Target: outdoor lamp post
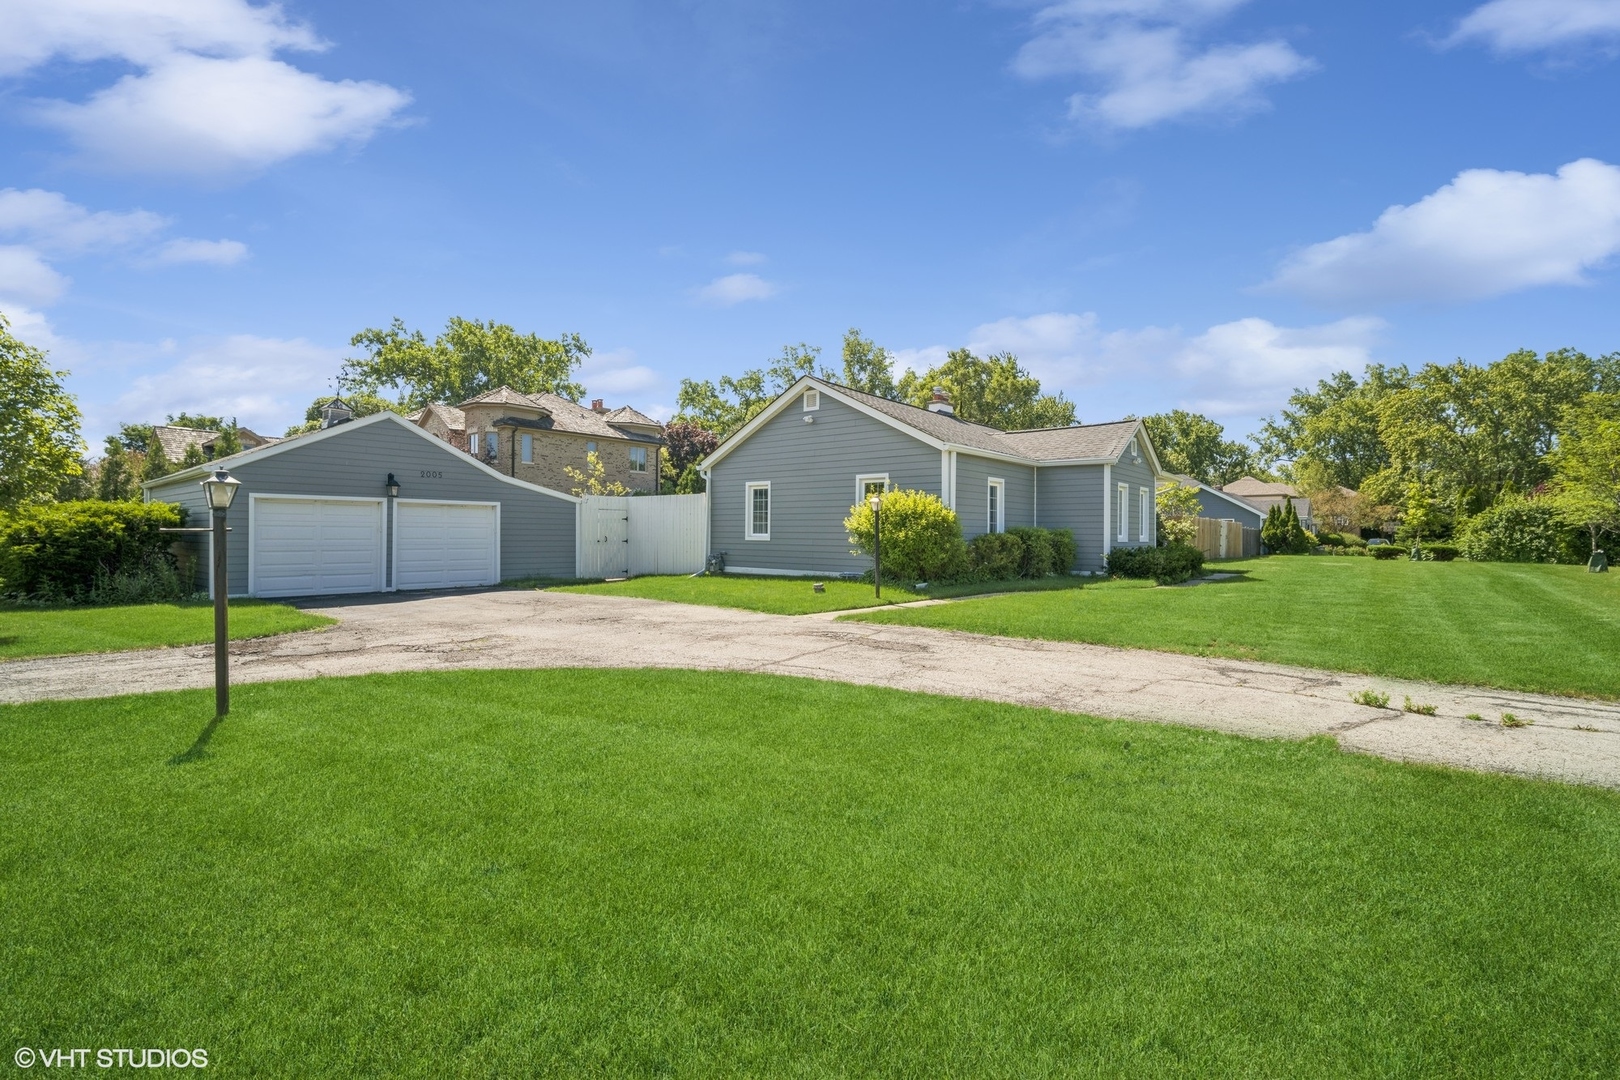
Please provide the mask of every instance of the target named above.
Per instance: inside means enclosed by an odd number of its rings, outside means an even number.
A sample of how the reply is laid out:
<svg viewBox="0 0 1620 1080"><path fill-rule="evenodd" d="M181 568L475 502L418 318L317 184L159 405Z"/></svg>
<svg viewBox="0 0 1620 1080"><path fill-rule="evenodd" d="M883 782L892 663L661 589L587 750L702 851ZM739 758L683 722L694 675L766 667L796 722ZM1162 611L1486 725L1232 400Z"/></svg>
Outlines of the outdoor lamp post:
<svg viewBox="0 0 1620 1080"><path fill-rule="evenodd" d="M394 475L390 471L387 475L385 486L386 493L389 498L397 498L400 491L400 486Z"/></svg>
<svg viewBox="0 0 1620 1080"><path fill-rule="evenodd" d="M216 717L223 717L229 712L228 636L227 598L227 539L226 516L240 483L224 469L219 469L201 482L212 514L213 542L213 561L212 580L214 597L215 641Z"/></svg>
<svg viewBox="0 0 1620 1080"><path fill-rule="evenodd" d="M869 504L872 510L874 519L874 578L876 598L881 598L881 546L880 513L881 498L874 494L869 500Z"/></svg>

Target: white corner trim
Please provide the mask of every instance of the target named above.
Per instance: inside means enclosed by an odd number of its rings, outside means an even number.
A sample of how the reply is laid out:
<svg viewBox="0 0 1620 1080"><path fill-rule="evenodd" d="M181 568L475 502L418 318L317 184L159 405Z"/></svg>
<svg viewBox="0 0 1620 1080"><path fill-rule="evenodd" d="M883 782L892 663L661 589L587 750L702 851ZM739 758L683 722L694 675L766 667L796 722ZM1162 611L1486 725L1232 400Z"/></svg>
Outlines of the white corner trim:
<svg viewBox="0 0 1620 1080"><path fill-rule="evenodd" d="M1103 532L1102 556L1106 557L1112 548L1112 539L1111 512L1113 497L1111 486L1111 464L1104 464L1103 469L1102 484L1103 512L1102 516Z"/></svg>

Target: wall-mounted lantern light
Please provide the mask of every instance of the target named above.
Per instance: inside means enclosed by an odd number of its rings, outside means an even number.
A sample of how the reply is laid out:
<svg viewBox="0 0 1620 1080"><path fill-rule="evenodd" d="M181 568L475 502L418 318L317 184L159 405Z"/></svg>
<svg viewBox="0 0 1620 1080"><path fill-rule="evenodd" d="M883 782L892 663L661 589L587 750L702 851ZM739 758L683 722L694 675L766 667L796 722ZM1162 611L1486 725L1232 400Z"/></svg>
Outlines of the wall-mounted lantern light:
<svg viewBox="0 0 1620 1080"><path fill-rule="evenodd" d="M393 473L388 473L385 487L388 498L396 498L399 496L400 486Z"/></svg>

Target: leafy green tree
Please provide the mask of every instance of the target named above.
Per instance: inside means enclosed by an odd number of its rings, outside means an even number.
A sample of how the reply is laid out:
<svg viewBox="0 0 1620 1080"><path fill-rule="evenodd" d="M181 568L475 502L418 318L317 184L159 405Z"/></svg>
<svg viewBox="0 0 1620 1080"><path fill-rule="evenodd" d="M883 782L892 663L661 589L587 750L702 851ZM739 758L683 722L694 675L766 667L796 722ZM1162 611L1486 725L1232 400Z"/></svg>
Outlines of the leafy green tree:
<svg viewBox="0 0 1620 1080"><path fill-rule="evenodd" d="M228 425L223 417L210 415L182 413L168 415L166 423L171 426L188 428L209 431L221 431Z"/></svg>
<svg viewBox="0 0 1620 1080"><path fill-rule="evenodd" d="M1196 540L1197 530L1196 519L1203 513L1196 487L1175 482L1159 487L1156 494L1156 507L1159 521L1158 534L1161 544L1173 543L1192 544Z"/></svg>
<svg viewBox="0 0 1620 1080"><path fill-rule="evenodd" d="M367 328L351 338L351 345L366 350L366 357L346 361L339 382L346 391L376 393L389 386L399 393L401 407L410 411L432 402L456 404L505 385L521 393L551 392L576 401L584 394L584 387L572 379L577 368L592 352L582 337L573 333L549 340L534 334L520 335L510 325L451 317L444 331L430 343L420 330L409 330L397 317L387 329Z"/></svg>
<svg viewBox="0 0 1620 1080"><path fill-rule="evenodd" d="M205 464L207 459L198 445L194 443L187 446L177 467L176 471L191 468L195 466Z"/></svg>
<svg viewBox="0 0 1620 1080"><path fill-rule="evenodd" d="M143 482L157 479L168 474L174 470L160 442L153 437L150 441L150 449L146 452L140 475Z"/></svg>
<svg viewBox="0 0 1620 1080"><path fill-rule="evenodd" d="M1566 411L1558 444L1546 457L1553 472L1554 506L1561 519L1588 532L1593 553L1599 550L1602 533L1620 531L1620 393L1591 393Z"/></svg>
<svg viewBox="0 0 1620 1080"><path fill-rule="evenodd" d="M1253 449L1245 443L1224 439L1224 427L1203 415L1177 409L1170 412L1146 416L1143 420L1161 463L1168 471L1189 476L1211 486L1221 486L1247 475L1261 476L1265 471L1261 466Z"/></svg>
<svg viewBox="0 0 1620 1080"><path fill-rule="evenodd" d="M844 336L842 347L843 371L843 384L859 391L892 400L899 400L899 392L894 378L893 354L863 336L858 328L850 328Z"/></svg>
<svg viewBox="0 0 1620 1080"><path fill-rule="evenodd" d="M103 501L125 501L139 498L138 468L144 463L125 449L119 436L111 436L106 439L105 451L97 471L97 484L95 497Z"/></svg>
<svg viewBox="0 0 1620 1080"><path fill-rule="evenodd" d="M570 466L564 466L564 471L575 485L571 490L572 495L625 496L633 494L628 487L617 481L608 481L605 477L605 465L596 451L589 451L587 455L587 469L583 471Z"/></svg>
<svg viewBox="0 0 1620 1080"><path fill-rule="evenodd" d="M83 443L79 435L80 413L73 398L61 385L66 372L49 369L44 353L11 335L9 321L0 313L0 510L51 499L66 479L82 473Z"/></svg>
<svg viewBox="0 0 1620 1080"><path fill-rule="evenodd" d="M363 417L386 411L401 412L400 403L372 393L362 391L343 394L341 399L354 410L355 417ZM286 435L291 436L319 429L321 422L321 408L333 400L334 395L328 394L316 398L306 410L305 421L288 429Z"/></svg>
<svg viewBox="0 0 1620 1080"><path fill-rule="evenodd" d="M1267 512L1260 531L1260 539L1270 553L1281 553L1287 550L1288 533L1285 517L1279 505L1272 505Z"/></svg>
<svg viewBox="0 0 1620 1080"><path fill-rule="evenodd" d="M740 376L722 376L718 381L682 379L677 398L678 411L673 421L697 426L724 439L747 423L773 400L804 376L817 376L832 382L833 374L825 368L817 369L820 348L802 343L783 347L781 354L766 367L746 370Z"/></svg>
<svg viewBox="0 0 1620 1080"><path fill-rule="evenodd" d="M1259 438L1260 460L1297 484L1301 470L1312 466L1321 483L1358 489L1366 479L1388 466L1390 458L1381 435L1379 405L1387 395L1404 388L1410 380L1406 368L1369 365L1361 381L1343 370L1318 382L1316 390L1295 390L1277 417L1264 422Z"/></svg>
<svg viewBox="0 0 1620 1080"><path fill-rule="evenodd" d="M154 442L154 424L120 424L118 438L125 450L146 454L149 453Z"/></svg>
<svg viewBox="0 0 1620 1080"><path fill-rule="evenodd" d="M951 396L956 417L1006 430L1069 426L1076 422L1075 406L1061 395L1042 395L1039 381L1022 368L1014 354L1003 352L982 359L965 348L948 352L946 362L921 374L908 371L901 377L897 389L900 399L925 408L931 400L934 386L943 386Z"/></svg>
<svg viewBox="0 0 1620 1080"><path fill-rule="evenodd" d="M228 424L224 424L218 429L220 433L213 442L212 457L217 459L241 452L243 448L234 419Z"/></svg>

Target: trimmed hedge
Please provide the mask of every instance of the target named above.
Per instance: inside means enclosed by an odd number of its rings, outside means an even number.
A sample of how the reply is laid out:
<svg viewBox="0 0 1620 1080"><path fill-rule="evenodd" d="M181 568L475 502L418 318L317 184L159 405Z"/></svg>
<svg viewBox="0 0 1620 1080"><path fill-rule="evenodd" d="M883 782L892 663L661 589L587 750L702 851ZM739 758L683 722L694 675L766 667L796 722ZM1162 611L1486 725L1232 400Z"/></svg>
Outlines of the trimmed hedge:
<svg viewBox="0 0 1620 1080"><path fill-rule="evenodd" d="M1580 563L1586 560L1588 547L1583 531L1566 526L1558 520L1550 500L1504 494L1495 504L1460 525L1455 534L1461 557L1474 561L1554 563Z"/></svg>
<svg viewBox="0 0 1620 1080"><path fill-rule="evenodd" d="M1077 548L1071 531L1026 527L1016 527L999 534L981 534L968 543L968 571L965 580L991 581L1018 578L1039 578L1068 572L1076 558Z"/></svg>
<svg viewBox="0 0 1620 1080"><path fill-rule="evenodd" d="M1197 548L1182 543L1174 543L1160 547L1116 548L1108 554L1107 569L1110 576L1143 579L1150 578L1160 585L1176 584L1188 580L1202 569L1204 556Z"/></svg>
<svg viewBox="0 0 1620 1080"><path fill-rule="evenodd" d="M1424 560L1444 562L1453 561L1458 558L1460 552L1458 546L1446 544L1422 544L1419 549L1420 554Z"/></svg>
<svg viewBox="0 0 1620 1080"><path fill-rule="evenodd" d="M1409 556L1409 551L1397 545L1390 544L1369 548L1374 558L1381 560L1387 560L1403 558Z"/></svg>
<svg viewBox="0 0 1620 1080"><path fill-rule="evenodd" d="M26 600L81 602L93 596L99 581L144 574L164 566L172 573L175 561L169 551L172 539L158 529L183 525L185 510L168 503L81 501L28 507L6 516L0 523L0 592Z"/></svg>

